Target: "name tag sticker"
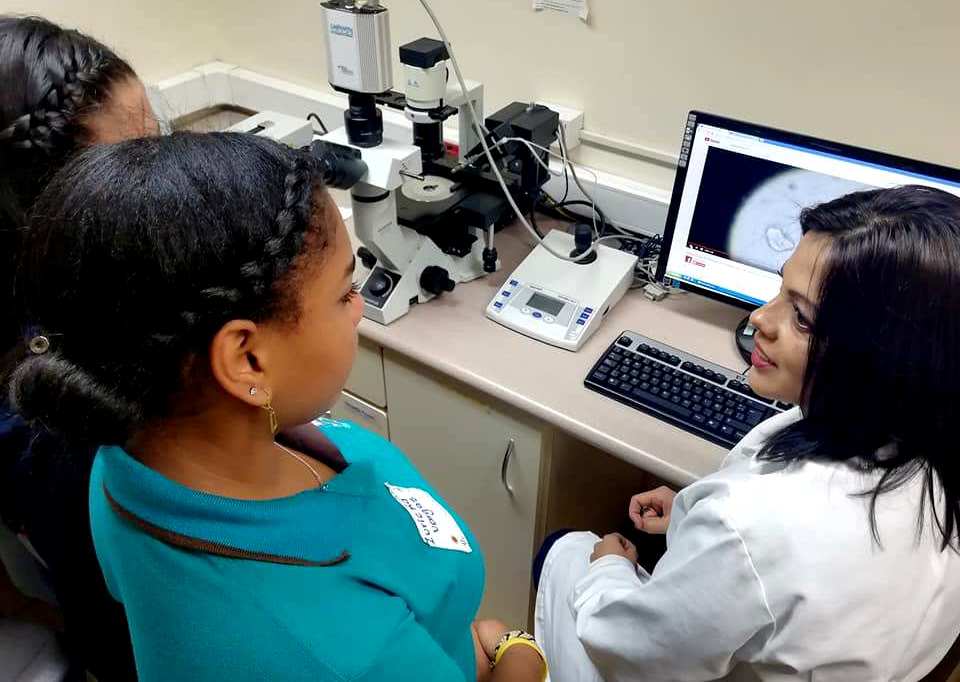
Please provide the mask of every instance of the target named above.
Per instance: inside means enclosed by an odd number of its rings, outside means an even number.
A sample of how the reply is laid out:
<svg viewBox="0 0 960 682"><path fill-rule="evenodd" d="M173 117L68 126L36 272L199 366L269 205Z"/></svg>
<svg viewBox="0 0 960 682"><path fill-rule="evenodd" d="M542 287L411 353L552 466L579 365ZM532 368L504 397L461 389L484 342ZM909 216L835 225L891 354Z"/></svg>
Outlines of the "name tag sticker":
<svg viewBox="0 0 960 682"><path fill-rule="evenodd" d="M450 513L426 491L414 488L405 488L386 484L387 489L394 498L410 515L424 543L431 547L468 553L472 553L472 549L464 534Z"/></svg>

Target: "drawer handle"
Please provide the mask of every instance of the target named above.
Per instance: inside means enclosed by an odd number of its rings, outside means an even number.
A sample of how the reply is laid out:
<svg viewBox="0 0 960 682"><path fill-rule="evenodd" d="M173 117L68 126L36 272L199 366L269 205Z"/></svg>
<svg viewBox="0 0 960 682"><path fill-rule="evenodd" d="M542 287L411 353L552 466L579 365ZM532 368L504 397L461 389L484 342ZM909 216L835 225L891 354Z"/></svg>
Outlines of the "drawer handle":
<svg viewBox="0 0 960 682"><path fill-rule="evenodd" d="M516 442L514 438L511 438L509 442L502 461L501 472L501 478L504 488L511 497L514 495L514 490L511 486L508 480L508 473L511 461L513 457L516 447Z"/></svg>

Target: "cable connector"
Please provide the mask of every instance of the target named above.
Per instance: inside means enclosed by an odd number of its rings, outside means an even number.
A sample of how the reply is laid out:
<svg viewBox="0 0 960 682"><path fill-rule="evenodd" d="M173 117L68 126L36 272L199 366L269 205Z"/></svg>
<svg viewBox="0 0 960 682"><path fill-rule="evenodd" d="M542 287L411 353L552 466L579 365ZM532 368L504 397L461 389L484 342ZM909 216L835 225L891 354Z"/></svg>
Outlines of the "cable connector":
<svg viewBox="0 0 960 682"><path fill-rule="evenodd" d="M483 270L488 273L493 273L497 271L499 260L496 248L485 248L483 251Z"/></svg>
<svg viewBox="0 0 960 682"><path fill-rule="evenodd" d="M669 291L660 285L655 283L649 283L643 287L643 293L646 298L652 301L657 302L664 300L668 296Z"/></svg>

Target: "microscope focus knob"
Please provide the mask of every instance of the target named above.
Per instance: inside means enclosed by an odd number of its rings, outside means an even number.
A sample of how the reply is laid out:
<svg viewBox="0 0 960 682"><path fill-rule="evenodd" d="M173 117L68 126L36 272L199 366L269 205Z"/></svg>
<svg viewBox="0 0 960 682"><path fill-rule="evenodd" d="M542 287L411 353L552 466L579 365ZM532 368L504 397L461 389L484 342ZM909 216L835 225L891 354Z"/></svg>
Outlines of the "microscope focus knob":
<svg viewBox="0 0 960 682"><path fill-rule="evenodd" d="M370 250L362 246L357 249L357 255L365 268L372 269L376 265L377 259L375 255Z"/></svg>
<svg viewBox="0 0 960 682"><path fill-rule="evenodd" d="M445 292L452 292L455 287L455 282L450 278L447 270L438 266L427 266L421 274L420 281L421 288L430 293L438 296Z"/></svg>
<svg viewBox="0 0 960 682"><path fill-rule="evenodd" d="M379 298L385 295L391 288L392 282L388 276L382 272L378 272L371 276L366 286L369 292L374 296Z"/></svg>

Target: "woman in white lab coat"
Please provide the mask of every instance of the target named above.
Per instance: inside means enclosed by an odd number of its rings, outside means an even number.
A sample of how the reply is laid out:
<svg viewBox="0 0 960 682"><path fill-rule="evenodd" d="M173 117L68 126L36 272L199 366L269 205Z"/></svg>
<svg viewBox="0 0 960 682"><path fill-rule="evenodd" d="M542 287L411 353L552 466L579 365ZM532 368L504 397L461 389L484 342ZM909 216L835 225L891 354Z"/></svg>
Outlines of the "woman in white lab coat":
<svg viewBox="0 0 960 682"><path fill-rule="evenodd" d="M802 212L803 239L784 269L780 295L751 316L758 331L750 382L757 393L803 406L759 425L731 452L721 469L675 495L664 489L634 497L630 514L640 531L667 533L668 550L650 575L636 564L636 549L622 537L574 533L557 542L546 557L537 598L537 636L546 651L554 682L746 679L839 681L920 680L940 662L960 634L960 457L956 450L960 409L960 199L935 189L907 187L856 193Z"/></svg>

